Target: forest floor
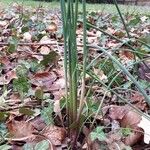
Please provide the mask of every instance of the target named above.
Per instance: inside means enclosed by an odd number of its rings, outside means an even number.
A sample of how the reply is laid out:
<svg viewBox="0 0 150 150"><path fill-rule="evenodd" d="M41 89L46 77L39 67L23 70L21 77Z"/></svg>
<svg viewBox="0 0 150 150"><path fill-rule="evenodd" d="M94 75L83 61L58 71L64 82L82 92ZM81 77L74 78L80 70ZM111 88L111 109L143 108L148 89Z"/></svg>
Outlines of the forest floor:
<svg viewBox="0 0 150 150"><path fill-rule="evenodd" d="M25 150L41 150L46 150L51 148L60 150L62 149L67 150L70 140L66 135L66 118L64 106L65 104L65 84L63 68L64 51L61 13L56 4L56 9L51 9L43 7L24 7L15 3L0 10L0 149ZM150 125L149 116L144 120L145 114L150 114L148 100L141 93L132 81L107 55L95 48L89 48L86 82L86 91L90 91L84 109L82 116L85 122L82 133L79 138L78 145L80 149L86 150L90 146L92 150L106 149L107 150L145 150L150 148L150 132L149 127ZM127 69L149 97L150 95L150 62L149 58L150 48L150 17L147 11L137 14L133 9L131 14L125 12L124 17L131 39L128 38L124 27L118 14L102 11L96 12L96 6L92 4L92 11L87 13L87 17L88 23L96 26L95 30L91 26L87 26L87 44L94 44L104 49L121 62L123 66ZM80 13L78 18L79 20L76 33L77 39L79 66L80 70L79 75L82 74L82 70L81 65L83 57L83 34L82 13ZM89 129L89 125L95 120L94 125L94 130ZM129 48L128 45L132 45L136 51ZM81 82L79 82L79 94L81 89ZM31 1L26 6L32 3ZM90 5L87 6L90 10Z"/></svg>

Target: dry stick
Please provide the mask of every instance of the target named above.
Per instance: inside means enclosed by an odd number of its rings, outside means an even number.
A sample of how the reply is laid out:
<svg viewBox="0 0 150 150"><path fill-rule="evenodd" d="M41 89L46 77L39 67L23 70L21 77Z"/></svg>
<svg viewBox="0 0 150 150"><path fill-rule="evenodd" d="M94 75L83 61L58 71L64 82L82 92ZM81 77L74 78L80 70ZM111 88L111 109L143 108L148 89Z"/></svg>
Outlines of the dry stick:
<svg viewBox="0 0 150 150"><path fill-rule="evenodd" d="M23 46L39 46L52 45L58 45L56 44L61 45L63 45L63 43L51 42L47 42L49 43L19 43L16 45ZM0 42L0 46L9 46L10 44L11 43L5 42Z"/></svg>

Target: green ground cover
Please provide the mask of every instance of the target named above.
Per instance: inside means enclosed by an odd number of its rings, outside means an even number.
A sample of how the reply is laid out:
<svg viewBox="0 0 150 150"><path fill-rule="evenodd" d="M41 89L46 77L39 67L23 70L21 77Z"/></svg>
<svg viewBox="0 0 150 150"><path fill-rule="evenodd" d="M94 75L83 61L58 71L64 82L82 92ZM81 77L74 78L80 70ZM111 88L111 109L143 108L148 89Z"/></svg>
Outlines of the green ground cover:
<svg viewBox="0 0 150 150"><path fill-rule="evenodd" d="M43 2L31 0L0 0L0 5L4 7L8 7L10 5L14 2L16 2L20 4L24 4L22 5L27 6L38 7L39 5L43 5L42 6L55 9L60 7L59 3L57 2ZM122 12L126 13L127 12L132 13L149 14L150 14L150 10L148 6L139 6L129 5L131 6L127 5L119 5ZM87 4L87 10L90 11L102 11L112 13L117 13L117 11L114 5L108 4ZM81 8L81 4L79 7Z"/></svg>

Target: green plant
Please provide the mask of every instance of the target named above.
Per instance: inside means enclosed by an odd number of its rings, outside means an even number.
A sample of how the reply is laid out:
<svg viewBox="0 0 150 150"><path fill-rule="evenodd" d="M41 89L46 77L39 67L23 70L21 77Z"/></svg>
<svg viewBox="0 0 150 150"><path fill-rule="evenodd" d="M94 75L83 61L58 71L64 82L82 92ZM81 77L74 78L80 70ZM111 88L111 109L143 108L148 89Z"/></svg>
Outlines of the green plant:
<svg viewBox="0 0 150 150"><path fill-rule="evenodd" d="M64 65L66 85L66 104L68 119L69 135L72 142L71 146L74 148L77 141L78 136L81 129L86 120L83 119L82 115L85 105L85 104L90 92L85 92L85 78L86 74L90 75L93 81L90 86L92 86L96 81L100 82L103 87L107 88L103 96L96 112L94 118L90 127L92 130L97 117L101 111L102 106L108 92L110 92L114 94L133 108L140 114L144 115L139 109L134 106L126 99L118 94L116 90L111 85L119 78L121 73L128 77L130 84L133 83L139 91L145 98L146 102L150 105L150 98L131 72L130 71L129 66L134 65L145 60L141 57L141 53L133 46L130 40L130 35L128 31L127 27L118 6L116 0L115 3L118 11L129 39L128 41L123 41L116 37L98 28L91 24L86 22L86 1L84 0L82 1L83 11L82 15L83 19L82 24L83 22L83 62L80 66L77 58L78 50L77 52L76 33L78 13L78 0L76 0L75 5L72 0L68 0L66 6L64 0L61 0L61 7L63 22L64 47L65 48L64 55ZM122 64L115 54L118 48L114 49L110 51L94 44L89 45L88 46L86 42L87 38L86 29L87 31L87 26L95 29L100 31L110 37L116 40L129 48L131 52L135 54L134 62L130 65L126 67ZM94 48L100 50L101 54L107 56L107 59L103 61L100 65L100 69L104 70L107 76L111 77L107 84L100 80L95 73L91 71L91 67L100 56L96 57L89 65L88 62L88 48ZM95 131L91 133L93 139L98 138L99 134L105 135L101 127L97 127ZM113 70L113 77L111 74L107 74L108 71L103 68L108 68L108 61L112 62ZM79 83L81 83L81 91L80 95L77 95ZM124 82L122 82L117 84L118 88L123 86ZM77 75L80 70L81 72L81 76ZM150 118L146 114L145 117ZM88 119L92 116L88 116L87 115ZM79 100L79 105L77 104ZM138 57L138 60L135 58ZM145 46L147 46L144 42ZM118 70L116 70L119 69L119 73Z"/></svg>
<svg viewBox="0 0 150 150"><path fill-rule="evenodd" d="M86 38L86 12L85 1L83 0L83 12L84 32L83 40L84 42L84 47L83 51L84 55L83 62L83 68L82 83L82 87L79 107L78 106L78 99L77 95L78 91L78 80L79 82L78 73L79 69L78 68L78 62L77 58L78 50L77 52L76 33L77 24L78 12L78 0L76 0L74 5L73 0L68 0L67 2L67 6L65 5L65 1L63 0L61 2L61 8L63 21L63 25L64 45L65 49L64 56L65 79L66 79L66 93L68 121L69 130L69 134L73 142L72 141L72 145L74 148L77 139L79 128L77 125L80 121L81 118L80 118L83 107L84 102L85 90L85 80L87 55ZM67 85L68 83L69 81L69 86ZM78 111L78 107L80 111Z"/></svg>
<svg viewBox="0 0 150 150"><path fill-rule="evenodd" d="M28 91L30 87L30 84L27 78L27 77L20 76L22 77L18 77L18 79L14 79L13 84L13 86L14 90L18 91L22 99L24 96Z"/></svg>
<svg viewBox="0 0 150 150"><path fill-rule="evenodd" d="M106 136L103 130L103 127L95 127L97 128L93 131L92 131L90 135L92 140L95 141L93 140L99 139L97 140L102 141L106 140Z"/></svg>

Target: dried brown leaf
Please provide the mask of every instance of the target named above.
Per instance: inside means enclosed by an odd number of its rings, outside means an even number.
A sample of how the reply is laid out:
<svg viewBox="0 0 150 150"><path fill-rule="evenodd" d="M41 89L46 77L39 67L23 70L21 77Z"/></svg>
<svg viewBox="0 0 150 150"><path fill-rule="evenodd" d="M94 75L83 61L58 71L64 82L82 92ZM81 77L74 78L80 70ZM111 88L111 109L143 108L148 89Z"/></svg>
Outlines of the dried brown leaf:
<svg viewBox="0 0 150 150"><path fill-rule="evenodd" d="M53 126L47 126L42 132L42 133L46 138L47 136L47 140L48 139L55 145L61 145L61 144L65 138L66 137L66 133L65 129L60 127L55 126L51 125Z"/></svg>
<svg viewBox="0 0 150 150"><path fill-rule="evenodd" d="M20 140L24 139L25 141L30 139L34 137L35 136L31 133L35 132L35 130L32 124L28 122L24 121L20 121L12 120L8 122L7 125L9 132L11 135L13 140Z"/></svg>
<svg viewBox="0 0 150 150"><path fill-rule="evenodd" d="M51 86L57 78L56 74L53 72L40 72L42 73L37 73L31 78L31 82L32 84L37 86L42 87L46 90L47 88L51 87Z"/></svg>

